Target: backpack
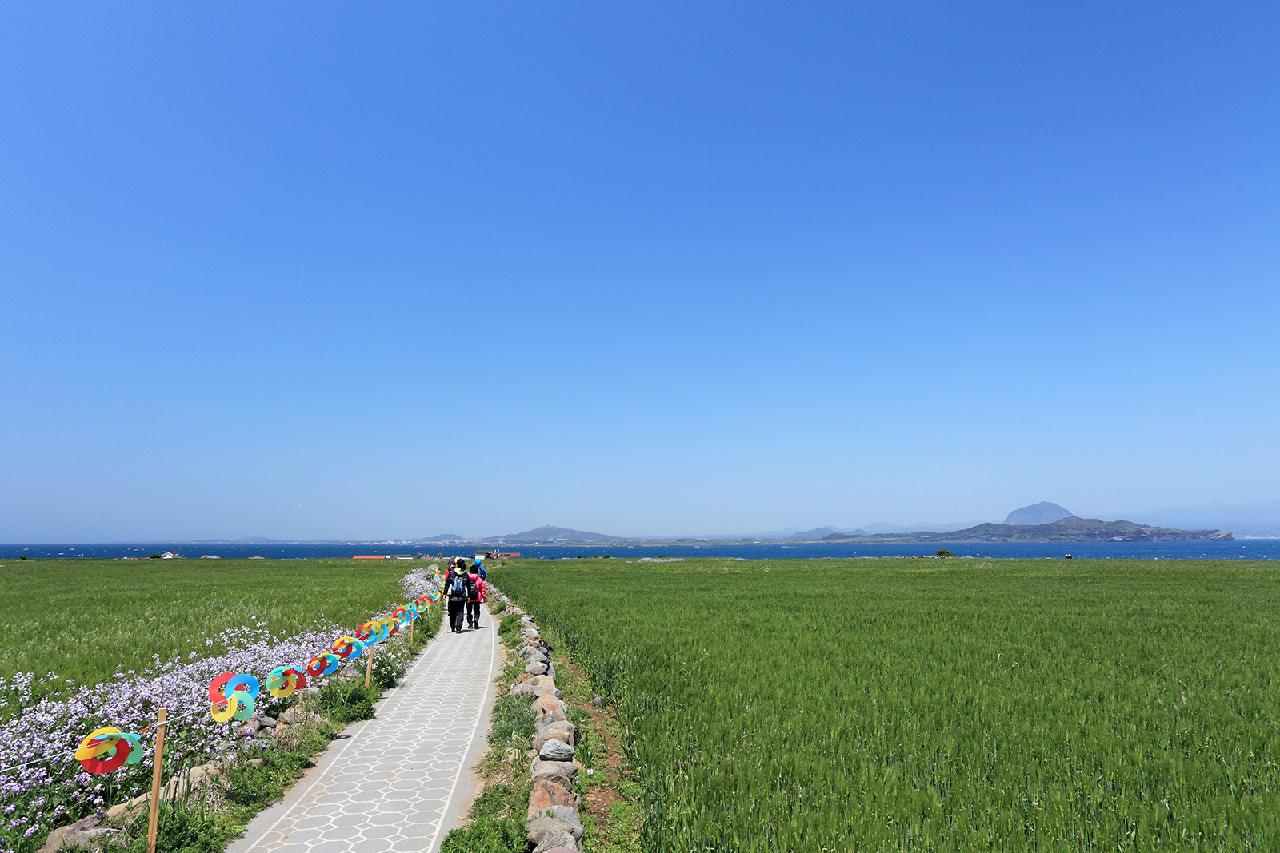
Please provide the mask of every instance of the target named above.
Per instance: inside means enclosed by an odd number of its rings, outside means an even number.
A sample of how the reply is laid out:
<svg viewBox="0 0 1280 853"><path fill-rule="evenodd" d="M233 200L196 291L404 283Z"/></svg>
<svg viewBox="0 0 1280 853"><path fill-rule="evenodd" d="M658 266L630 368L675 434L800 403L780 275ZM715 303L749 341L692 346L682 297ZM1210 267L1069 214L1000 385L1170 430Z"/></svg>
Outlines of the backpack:
<svg viewBox="0 0 1280 853"><path fill-rule="evenodd" d="M455 575L451 583L449 591L449 598L452 600L467 600L469 593L469 581L466 575Z"/></svg>
<svg viewBox="0 0 1280 853"><path fill-rule="evenodd" d="M470 575L464 576L467 583L467 597L468 601L474 601L479 600L479 587L476 579L471 578Z"/></svg>

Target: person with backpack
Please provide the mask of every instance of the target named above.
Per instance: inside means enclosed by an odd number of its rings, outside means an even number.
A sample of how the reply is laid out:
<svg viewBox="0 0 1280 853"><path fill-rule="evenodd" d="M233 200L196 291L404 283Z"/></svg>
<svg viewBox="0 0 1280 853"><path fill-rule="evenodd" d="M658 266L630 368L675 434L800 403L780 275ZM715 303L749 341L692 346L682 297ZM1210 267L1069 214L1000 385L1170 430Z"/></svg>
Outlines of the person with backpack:
<svg viewBox="0 0 1280 853"><path fill-rule="evenodd" d="M449 576L446 587L446 594L448 598L448 610L450 630L455 633L462 633L463 616L470 596L470 582L464 566L457 566L450 569Z"/></svg>
<svg viewBox="0 0 1280 853"><path fill-rule="evenodd" d="M486 600L485 582L478 565L473 565L468 575L469 587L469 595L467 605L467 620L470 628L479 629L480 604Z"/></svg>
<svg viewBox="0 0 1280 853"><path fill-rule="evenodd" d="M442 605L447 604L449 590L455 571L455 560L451 559L446 565L442 581L441 593L442 601Z"/></svg>
<svg viewBox="0 0 1280 853"><path fill-rule="evenodd" d="M466 573L466 564L464 559L459 557L454 557L449 560L446 570L444 580L444 589L446 596L453 578L460 573Z"/></svg>

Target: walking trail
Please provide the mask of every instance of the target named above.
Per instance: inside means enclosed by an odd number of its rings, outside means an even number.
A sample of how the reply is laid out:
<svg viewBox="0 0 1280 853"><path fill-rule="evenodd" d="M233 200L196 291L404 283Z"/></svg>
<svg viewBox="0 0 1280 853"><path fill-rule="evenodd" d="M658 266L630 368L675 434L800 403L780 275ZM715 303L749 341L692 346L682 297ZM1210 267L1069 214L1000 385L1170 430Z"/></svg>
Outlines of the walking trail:
<svg viewBox="0 0 1280 853"><path fill-rule="evenodd" d="M498 662L496 624L484 607L479 630L453 634L444 626L378 710L375 719L351 725L282 801L256 816L242 838L228 847L228 853L334 853L345 851L437 851L448 829L456 825L475 793L478 781L474 771L486 739Z"/></svg>

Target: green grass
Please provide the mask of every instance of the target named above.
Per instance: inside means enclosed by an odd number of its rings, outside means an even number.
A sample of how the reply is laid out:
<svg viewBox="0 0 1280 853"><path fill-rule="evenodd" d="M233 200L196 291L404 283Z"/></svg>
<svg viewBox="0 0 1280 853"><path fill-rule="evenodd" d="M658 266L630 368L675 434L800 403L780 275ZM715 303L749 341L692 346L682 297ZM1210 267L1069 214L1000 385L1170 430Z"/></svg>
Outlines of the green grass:
<svg viewBox="0 0 1280 853"><path fill-rule="evenodd" d="M689 850L950 849L1274 849L1280 846L1280 564L1234 562L896 560L634 563L619 561L525 562L505 567L499 583L557 635L594 684L616 707L641 794L643 849Z"/></svg>
<svg viewBox="0 0 1280 853"><path fill-rule="evenodd" d="M527 848L525 827L520 807L521 801L528 798L530 784L497 783L488 785L473 803L467 825L450 831L442 842L441 853L523 853Z"/></svg>
<svg viewBox="0 0 1280 853"><path fill-rule="evenodd" d="M607 735L616 741L621 738L616 721L610 716L597 719L586 711L596 693L591 684L579 674L563 654L557 650L552 657L556 664L556 687L560 689L569 708L569 719L575 724L577 731L574 760L582 765L585 772L579 773L575 782L578 792L586 797L596 787L611 788L617 797L602 814L596 815L584 808L579 810L584 827L584 840L588 853L634 853L642 849L639 838L641 821L639 802L641 791L630 768L623 761L614 769L609 768ZM556 629L539 626L545 638L553 647L563 648L563 641Z"/></svg>
<svg viewBox="0 0 1280 853"><path fill-rule="evenodd" d="M123 560L0 560L0 648L4 649L0 678L27 671L42 675L49 672L84 685L109 679L116 671L145 670L157 655L165 660L194 651L203 656L223 650L205 645L206 638L261 618L275 634L293 633L322 622L354 627L373 613L404 597L399 582L415 561L275 560Z"/></svg>

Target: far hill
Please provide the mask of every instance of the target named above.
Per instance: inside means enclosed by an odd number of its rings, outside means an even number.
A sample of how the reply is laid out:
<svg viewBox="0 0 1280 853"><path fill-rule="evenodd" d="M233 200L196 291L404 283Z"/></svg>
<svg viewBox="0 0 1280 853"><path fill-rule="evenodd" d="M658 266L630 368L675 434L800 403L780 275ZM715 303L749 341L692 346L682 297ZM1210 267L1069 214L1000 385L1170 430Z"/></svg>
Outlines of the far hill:
<svg viewBox="0 0 1280 853"><path fill-rule="evenodd" d="M460 542L466 541L461 535L445 533L433 536L422 537L416 541L427 543Z"/></svg>
<svg viewBox="0 0 1280 853"><path fill-rule="evenodd" d="M1004 522L1005 525L1036 525L1051 524L1060 520L1073 516L1072 512L1055 503L1043 501L1038 503L1016 509L1009 513Z"/></svg>
<svg viewBox="0 0 1280 853"><path fill-rule="evenodd" d="M1123 520L1109 521L1069 516L1047 524L982 524L951 532L910 533L852 537L837 534L823 538L828 542L884 543L961 543L984 542L1115 541L1183 541L1228 540L1234 538L1230 532L1219 530L1185 530L1141 524Z"/></svg>
<svg viewBox="0 0 1280 853"><path fill-rule="evenodd" d="M820 541L832 535L851 536L865 535L867 533L860 529L848 530L827 526L792 533L784 538L798 542L813 542Z"/></svg>
<svg viewBox="0 0 1280 853"><path fill-rule="evenodd" d="M549 525L544 526L521 532L492 537L485 540L500 543L537 544L574 544L620 542L627 540L622 537Z"/></svg>

